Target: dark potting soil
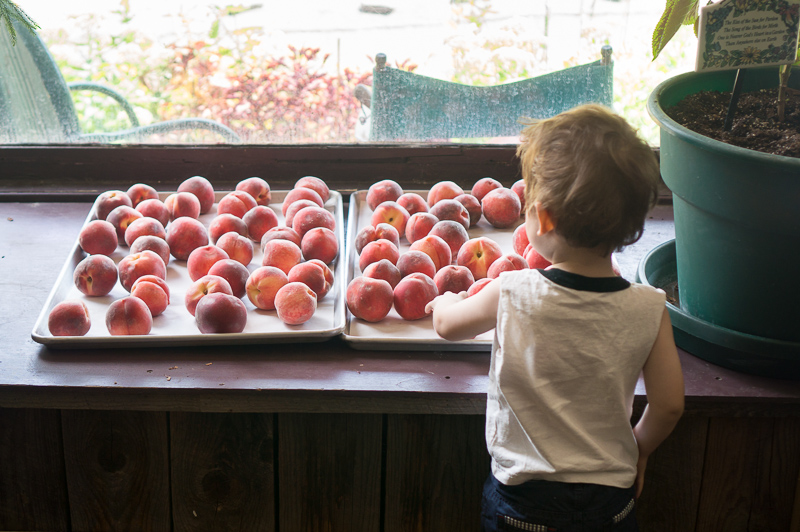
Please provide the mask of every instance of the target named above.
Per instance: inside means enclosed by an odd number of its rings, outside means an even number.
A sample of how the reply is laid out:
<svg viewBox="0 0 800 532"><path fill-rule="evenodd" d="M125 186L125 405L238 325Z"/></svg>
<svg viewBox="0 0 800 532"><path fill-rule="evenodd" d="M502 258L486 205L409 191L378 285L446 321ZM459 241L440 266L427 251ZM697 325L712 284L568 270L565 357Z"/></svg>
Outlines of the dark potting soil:
<svg viewBox="0 0 800 532"><path fill-rule="evenodd" d="M730 93L711 91L704 91L690 95L675 105L665 110L666 114L681 125L704 136L730 144L771 154L800 158L800 91L788 88L784 122L778 122L777 89L764 89L741 94L731 130L726 132L723 127L730 100Z"/></svg>

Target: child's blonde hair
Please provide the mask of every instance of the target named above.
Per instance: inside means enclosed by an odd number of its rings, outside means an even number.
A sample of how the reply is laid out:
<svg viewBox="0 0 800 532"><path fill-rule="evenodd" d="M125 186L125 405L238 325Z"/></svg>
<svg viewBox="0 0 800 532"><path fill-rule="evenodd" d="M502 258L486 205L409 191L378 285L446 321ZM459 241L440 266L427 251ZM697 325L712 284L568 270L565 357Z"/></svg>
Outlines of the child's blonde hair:
<svg viewBox="0 0 800 532"><path fill-rule="evenodd" d="M642 235L645 218L658 197L659 167L653 151L624 119L603 106L588 103L550 118L530 123L524 130L516 155L520 156L525 187L526 209L532 209L537 200L551 215L556 226L555 231L573 246L599 249L605 255L636 242Z"/></svg>

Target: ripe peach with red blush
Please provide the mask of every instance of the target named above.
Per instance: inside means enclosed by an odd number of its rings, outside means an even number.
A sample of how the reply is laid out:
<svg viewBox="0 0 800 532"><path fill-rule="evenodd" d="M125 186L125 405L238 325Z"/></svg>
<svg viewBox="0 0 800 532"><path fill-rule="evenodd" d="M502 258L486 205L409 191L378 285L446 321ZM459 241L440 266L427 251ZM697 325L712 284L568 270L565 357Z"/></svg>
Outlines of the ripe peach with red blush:
<svg viewBox="0 0 800 532"><path fill-rule="evenodd" d="M429 276L419 273L412 273L401 280L393 291L393 300L394 308L403 319L408 320L415 320L420 319L426 316L425 307L431 301L438 295L438 291L434 282Z"/></svg>
<svg viewBox="0 0 800 532"><path fill-rule="evenodd" d="M429 235L437 236L443 239L449 245L451 252L451 258L456 257L461 247L469 238L469 234L461 223L450 220L443 220L436 223L430 231Z"/></svg>
<svg viewBox="0 0 800 532"><path fill-rule="evenodd" d="M274 300L279 289L289 282L287 274L282 270L276 267L270 266L262 266L254 270L250 275L246 283L246 293L248 298L255 307L264 310L275 310Z"/></svg>
<svg viewBox="0 0 800 532"><path fill-rule="evenodd" d="M136 280L131 287L131 292L135 289L137 284L141 282L148 282L153 283L161 287L169 300L170 294L170 289L168 285L166 280L159 277L155 275L143 275Z"/></svg>
<svg viewBox="0 0 800 532"><path fill-rule="evenodd" d="M468 240L461 248L457 256L456 261L458 265L465 266L470 270L476 281L485 278L492 263L496 260L503 256L502 249L497 242L487 237L479 237Z"/></svg>
<svg viewBox="0 0 800 532"><path fill-rule="evenodd" d="M186 308L193 317L194 317L197 305L201 299L209 294L221 292L229 295L233 295L230 285L224 278L214 275L206 275L193 282L188 288L185 293L184 302Z"/></svg>
<svg viewBox="0 0 800 532"><path fill-rule="evenodd" d="M524 252L523 256L527 263L530 269L544 269L551 266L551 262L544 257L529 243Z"/></svg>
<svg viewBox="0 0 800 532"><path fill-rule="evenodd" d="M170 260L170 249L165 239L150 235L145 235L139 237L134 240L130 247L130 254L140 253L145 250L149 250L154 252L159 255L166 265L168 265Z"/></svg>
<svg viewBox="0 0 800 532"><path fill-rule="evenodd" d="M379 204L388 201L396 201L404 193L402 188L396 181L389 179L385 179L374 183L368 188L366 196L366 201L369 208L374 211Z"/></svg>
<svg viewBox="0 0 800 532"><path fill-rule="evenodd" d="M171 253L177 260L187 260L192 251L197 248L208 244L209 242L207 230L203 224L196 219L188 217L181 217L172 221L167 228L167 232L166 241L170 248Z"/></svg>
<svg viewBox="0 0 800 532"><path fill-rule="evenodd" d="M274 239L279 239L288 240L294 243L299 247L301 244L301 237L295 230L290 227L278 226L267 231L261 238L261 245L262 253L266 244L266 243Z"/></svg>
<svg viewBox="0 0 800 532"><path fill-rule="evenodd" d="M156 219L165 227L166 227L170 220L170 212L164 203L159 199L147 199L136 205L135 210L141 213L144 217L148 217Z"/></svg>
<svg viewBox="0 0 800 532"><path fill-rule="evenodd" d="M247 310L242 300L233 295L217 292L203 297L197 304L195 311L195 321L199 331L204 334L235 333L241 333L245 328L247 320Z"/></svg>
<svg viewBox="0 0 800 532"><path fill-rule="evenodd" d="M92 255L97 254L109 256L114 253L118 245L118 239L115 227L109 222L105 220L92 220L83 227L79 234L79 245L86 253Z"/></svg>
<svg viewBox="0 0 800 532"><path fill-rule="evenodd" d="M470 193L477 198L479 203L485 195L492 190L503 187L503 185L498 181L490 177L485 177L478 180L473 186Z"/></svg>
<svg viewBox="0 0 800 532"><path fill-rule="evenodd" d="M166 232L164 227L158 219L143 216L131 222L125 231L124 238L127 245L130 247L137 238L148 235L157 237L162 239L166 239Z"/></svg>
<svg viewBox="0 0 800 532"><path fill-rule="evenodd" d="M306 232L316 227L323 227L334 231L336 224L334 215L329 211L321 207L313 206L315 207L306 207L297 212L293 219L292 228L300 235L301 239Z"/></svg>
<svg viewBox="0 0 800 532"><path fill-rule="evenodd" d="M375 231L375 227L371 225L367 225L359 229L359 230L354 239L354 243L355 249L357 254L360 254L365 246L369 243L377 240L376 232Z"/></svg>
<svg viewBox="0 0 800 532"><path fill-rule="evenodd" d="M294 188L310 188L319 194L323 202L327 202L330 196L330 190L325 181L318 177L314 176L303 176L295 183Z"/></svg>
<svg viewBox="0 0 800 532"><path fill-rule="evenodd" d="M388 282L393 289L401 279L403 276L397 266L387 259L382 259L378 261L370 264L363 270L362 275L371 278L382 279Z"/></svg>
<svg viewBox="0 0 800 532"><path fill-rule="evenodd" d="M385 239L390 241L394 244L399 248L400 242L400 235L395 227L387 223L382 223L375 225L375 233L376 239Z"/></svg>
<svg viewBox="0 0 800 532"><path fill-rule="evenodd" d="M241 218L229 213L223 213L214 217L209 224L208 229L208 234L210 242L215 243L224 234L230 232L234 232L244 236L248 236L248 229L245 221Z"/></svg>
<svg viewBox="0 0 800 532"><path fill-rule="evenodd" d="M388 315L393 305L393 288L387 281L380 278L375 278L360 276L353 279L349 284L346 291L346 303L349 310L356 318L372 323L381 321Z"/></svg>
<svg viewBox="0 0 800 532"><path fill-rule="evenodd" d="M400 255L398 247L388 240L384 239L379 239L367 244L362 250L359 256L359 268L363 271L370 264L378 261L382 259L386 259L396 265Z"/></svg>
<svg viewBox="0 0 800 532"><path fill-rule="evenodd" d="M167 308L169 304L169 295L160 285L153 282L143 281L140 279L133 284L131 291L131 295L139 298L144 301L150 311L152 318L161 315Z"/></svg>
<svg viewBox="0 0 800 532"><path fill-rule="evenodd" d="M120 190L110 190L102 193L97 198L95 203L96 217L101 220L105 220L110 212L121 205L132 207L132 203L130 197L124 192Z"/></svg>
<svg viewBox="0 0 800 532"><path fill-rule="evenodd" d="M396 201L408 211L410 216L418 212L428 212L429 208L424 198L416 193L408 192L401 195Z"/></svg>
<svg viewBox="0 0 800 532"><path fill-rule="evenodd" d="M312 259L307 261L309 263L315 264L319 266L323 270L323 274L325 278L327 286L329 284L329 290L332 289L334 280L334 274L332 269L328 265L321 261L317 259ZM321 299L325 295L324 293L321 295L318 294L318 299Z"/></svg>
<svg viewBox="0 0 800 532"><path fill-rule="evenodd" d="M159 199L158 192L152 186L142 183L138 183L131 186L126 193L132 201L132 207L137 207L139 203L148 199Z"/></svg>
<svg viewBox="0 0 800 532"><path fill-rule="evenodd" d="M257 206L256 201L249 193L239 190L235 190L222 197L217 205L217 214L220 215L226 213L231 214L241 219L248 211Z"/></svg>
<svg viewBox="0 0 800 532"><path fill-rule="evenodd" d="M292 202L287 208L284 217L284 223L291 228L294 217L298 211L306 207L319 207L319 205L312 200L304 199L299 199Z"/></svg>
<svg viewBox="0 0 800 532"><path fill-rule="evenodd" d="M387 201L378 205L373 211L371 219L371 223L375 228L381 223L386 223L394 227L398 232L399 237L404 236L406 226L410 217L409 212L395 201Z"/></svg>
<svg viewBox="0 0 800 532"><path fill-rule="evenodd" d="M236 186L234 190L246 192L251 195L258 206L266 206L270 204L271 200L271 192L269 184L263 179L259 177L251 177L240 181Z"/></svg>
<svg viewBox="0 0 800 532"><path fill-rule="evenodd" d="M166 266L160 256L154 252L149 250L145 250L138 253L128 255L122 258L117 266L119 273L119 279L122 286L125 290L130 291L134 282L140 277L144 275L154 275L166 280Z"/></svg>
<svg viewBox="0 0 800 532"><path fill-rule="evenodd" d="M470 216L465 206L460 202L454 199L443 199L432 206L429 212L440 220L450 220L458 222L463 226L466 231L470 226Z"/></svg>
<svg viewBox="0 0 800 532"><path fill-rule="evenodd" d="M428 212L419 212L410 216L405 229L405 236L409 243L412 243L428 235L433 227L440 220L435 216Z"/></svg>
<svg viewBox="0 0 800 532"><path fill-rule="evenodd" d="M305 284L315 292L318 300L322 299L330 290L332 286L332 274L328 277L328 271L322 266L327 266L317 260L300 263L294 266L287 275L289 282L301 282Z"/></svg>
<svg viewBox="0 0 800 532"><path fill-rule="evenodd" d="M301 282L290 282L279 289L275 297L275 307L278 317L285 323L289 325L298 325L306 322L313 317L317 307L317 297L314 291L310 289L307 285Z"/></svg>
<svg viewBox="0 0 800 532"><path fill-rule="evenodd" d="M422 273L432 278L436 275L436 267L432 259L425 252L417 250L408 250L400 255L396 265L401 275L401 279L412 273Z"/></svg>
<svg viewBox="0 0 800 532"><path fill-rule="evenodd" d="M482 279L475 281L475 283L468 288L467 292L467 296L470 297L476 294L482 290L488 284L494 280L487 277Z"/></svg>
<svg viewBox="0 0 800 532"><path fill-rule="evenodd" d="M147 335L151 331L152 325L152 316L148 307L140 298L133 296L129 296L115 301L108 307L105 318L106 327L110 334L114 336L125 335Z"/></svg>
<svg viewBox="0 0 800 532"><path fill-rule="evenodd" d="M446 292L453 292L457 294L463 291L467 291L474 283L474 278L470 270L464 266L452 265L447 265L438 271L433 279L439 294L443 294Z"/></svg>
<svg viewBox="0 0 800 532"><path fill-rule="evenodd" d="M289 240L275 239L266 243L263 250L262 262L261 266L275 266L287 274L294 266L302 261L302 252L300 247Z"/></svg>
<svg viewBox="0 0 800 532"><path fill-rule="evenodd" d="M208 271L208 275L216 275L225 279L231 287L233 293L236 297L243 298L246 294L246 284L251 272L238 261L231 259L224 259L213 263Z"/></svg>
<svg viewBox="0 0 800 532"><path fill-rule="evenodd" d="M411 244L408 250L418 250L427 254L432 260L437 271L452 262L452 255L450 247L441 237L430 234Z"/></svg>
<svg viewBox="0 0 800 532"><path fill-rule="evenodd" d="M301 249L303 257L307 260L314 259L320 260L326 264L330 264L337 258L339 250L339 243L335 234L332 230L324 227L315 227L306 232L303 236L301 242Z"/></svg>
<svg viewBox="0 0 800 532"><path fill-rule="evenodd" d="M460 203L466 208L469 215L469 228L474 227L480 220L483 213L481 205L477 198L471 194L463 194L453 198Z"/></svg>
<svg viewBox="0 0 800 532"><path fill-rule="evenodd" d="M440 181L431 187L428 193L427 202L429 209L433 207L435 204L444 199L452 199L464 193L464 190L459 185L452 181Z"/></svg>
<svg viewBox="0 0 800 532"><path fill-rule="evenodd" d="M187 259L187 269L190 279L194 281L208 274L212 265L218 261L231 258L223 249L213 245L207 245L194 249Z"/></svg>
<svg viewBox="0 0 800 532"><path fill-rule="evenodd" d="M516 227L512 235L512 247L515 253L524 257L525 251L528 245L529 245L529 241L526 228L526 224L523 223Z"/></svg>
<svg viewBox="0 0 800 532"><path fill-rule="evenodd" d="M276 213L270 207L262 205L257 205L256 207L248 211L242 219L246 226L247 231L247 235L252 240L256 242L260 242L264 234L272 228L278 227L279 223Z"/></svg>
<svg viewBox="0 0 800 532"><path fill-rule="evenodd" d="M507 228L511 227L517 223L521 214L521 203L516 193L507 188L499 188L488 192L481 202L484 216L491 225L497 228Z"/></svg>
<svg viewBox="0 0 800 532"><path fill-rule="evenodd" d="M300 188L296 188L291 190L286 193L282 207L282 213L285 217L289 206L294 202L301 199L309 200L316 204L319 207L324 207L324 202L319 194L311 188L302 187Z"/></svg>
<svg viewBox="0 0 800 532"><path fill-rule="evenodd" d="M252 261L254 253L254 247L252 241L246 236L241 235L235 232L224 233L217 241L215 245L227 253L228 257L237 261L246 266Z"/></svg>
<svg viewBox="0 0 800 532"><path fill-rule="evenodd" d="M89 255L81 260L76 266L73 273L73 280L75 285L79 291L88 296L104 296L111 292L117 282L118 276L118 270L117 266L112 259L105 255Z"/></svg>
<svg viewBox="0 0 800 532"><path fill-rule="evenodd" d="M198 219L202 211L200 202L196 196L189 192L177 192L166 197L164 204L170 214L170 220L174 220L181 217L186 217Z"/></svg>
<svg viewBox="0 0 800 532"><path fill-rule="evenodd" d="M117 236L119 242L125 242L124 237L128 226L136 220L142 217L141 213L128 206L123 205L116 208L109 213L106 219L109 222L114 226Z"/></svg>
<svg viewBox="0 0 800 532"><path fill-rule="evenodd" d="M66 300L59 303L52 308L48 315L48 330L54 336L83 336L87 334L91 327L91 321L88 309L84 302L77 300Z"/></svg>
<svg viewBox="0 0 800 532"><path fill-rule="evenodd" d="M511 190L515 192L520 200L521 208L521 212L525 213L525 183L523 179L521 179L512 184Z"/></svg>
<svg viewBox="0 0 800 532"><path fill-rule="evenodd" d="M193 194L198 200L200 204L200 213L205 214L211 210L215 201L215 192L213 187L207 179L201 176L193 176L183 181L178 187L177 192L187 192Z"/></svg>
<svg viewBox="0 0 800 532"><path fill-rule="evenodd" d="M487 271L487 277L493 279L498 277L502 272L519 270L528 268L528 264L520 254L512 253L503 256L493 262Z"/></svg>

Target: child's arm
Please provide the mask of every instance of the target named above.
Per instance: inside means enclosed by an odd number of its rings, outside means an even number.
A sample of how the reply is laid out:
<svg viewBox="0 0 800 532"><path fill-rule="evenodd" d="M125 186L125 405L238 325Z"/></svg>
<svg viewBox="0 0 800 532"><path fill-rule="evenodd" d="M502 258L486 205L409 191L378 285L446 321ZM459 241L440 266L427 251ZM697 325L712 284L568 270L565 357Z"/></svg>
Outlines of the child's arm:
<svg viewBox="0 0 800 532"><path fill-rule="evenodd" d="M659 332L650 354L643 368L643 375L648 403L641 418L634 428L634 433L639 450L639 460L637 465L636 496L640 495L642 491L647 460L649 456L673 430L683 412L684 404L684 385L682 371L673 336L671 323L667 309L665 307Z"/></svg>
<svg viewBox="0 0 800 532"><path fill-rule="evenodd" d="M479 334L493 329L496 325L496 319L500 289L500 280L494 280L488 284L476 294L467 299L465 291L459 294L449 292L437 297L427 305L426 310L433 313L433 325L436 332L444 339L454 341L473 338Z"/></svg>

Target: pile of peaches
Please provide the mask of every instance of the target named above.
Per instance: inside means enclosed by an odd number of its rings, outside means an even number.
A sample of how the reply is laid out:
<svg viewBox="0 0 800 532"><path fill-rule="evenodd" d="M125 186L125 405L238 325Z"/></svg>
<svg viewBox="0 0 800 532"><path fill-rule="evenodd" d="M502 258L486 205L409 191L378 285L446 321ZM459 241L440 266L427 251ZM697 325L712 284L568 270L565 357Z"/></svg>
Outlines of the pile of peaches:
<svg viewBox="0 0 800 532"><path fill-rule="evenodd" d="M473 295L504 271L528 268L544 268L550 265L529 243L524 224L517 225L524 212L524 183L521 179L508 189L492 177L477 180L469 194L453 181L440 181L428 191L427 198L413 192L405 192L397 182L387 179L372 184L367 191L366 202L371 212L371 224L360 228L353 241L361 274L353 278L346 289L346 305L354 317L373 323L383 320L393 308L404 320L416 320L426 316L425 307L435 297L448 291ZM494 228L512 231L512 251L506 254L496 240L485 236L470 238L469 230L483 218ZM401 247L401 239L410 245Z"/></svg>
<svg viewBox="0 0 800 532"><path fill-rule="evenodd" d="M318 301L327 295L333 285L333 272L330 266L339 255L335 216L324 207L331 191L322 179L312 176L302 177L286 195L282 205L283 225L270 204L272 197L269 184L259 176L245 179L216 203L216 211L207 228L198 218L213 211L216 195L213 185L203 176L194 176L182 182L177 191L162 200L154 188L141 182L124 191L116 190L104 192L95 201L95 218L82 228L78 242L86 256L74 267L73 283L86 298L107 296L118 283L130 294L109 303L104 324L111 335L148 335L155 319L164 313L173 297L166 277L171 258L187 271L192 283L182 296L186 312L193 318L200 333L238 333L244 330L248 315L245 297L258 309L275 310L279 319L290 326L305 323L315 314ZM57 303L48 315L49 332L55 336L84 336L91 328L90 312L82 299L71 299ZM261 246L262 261L250 268L256 244ZM120 248L129 252L117 263L110 257Z"/></svg>

